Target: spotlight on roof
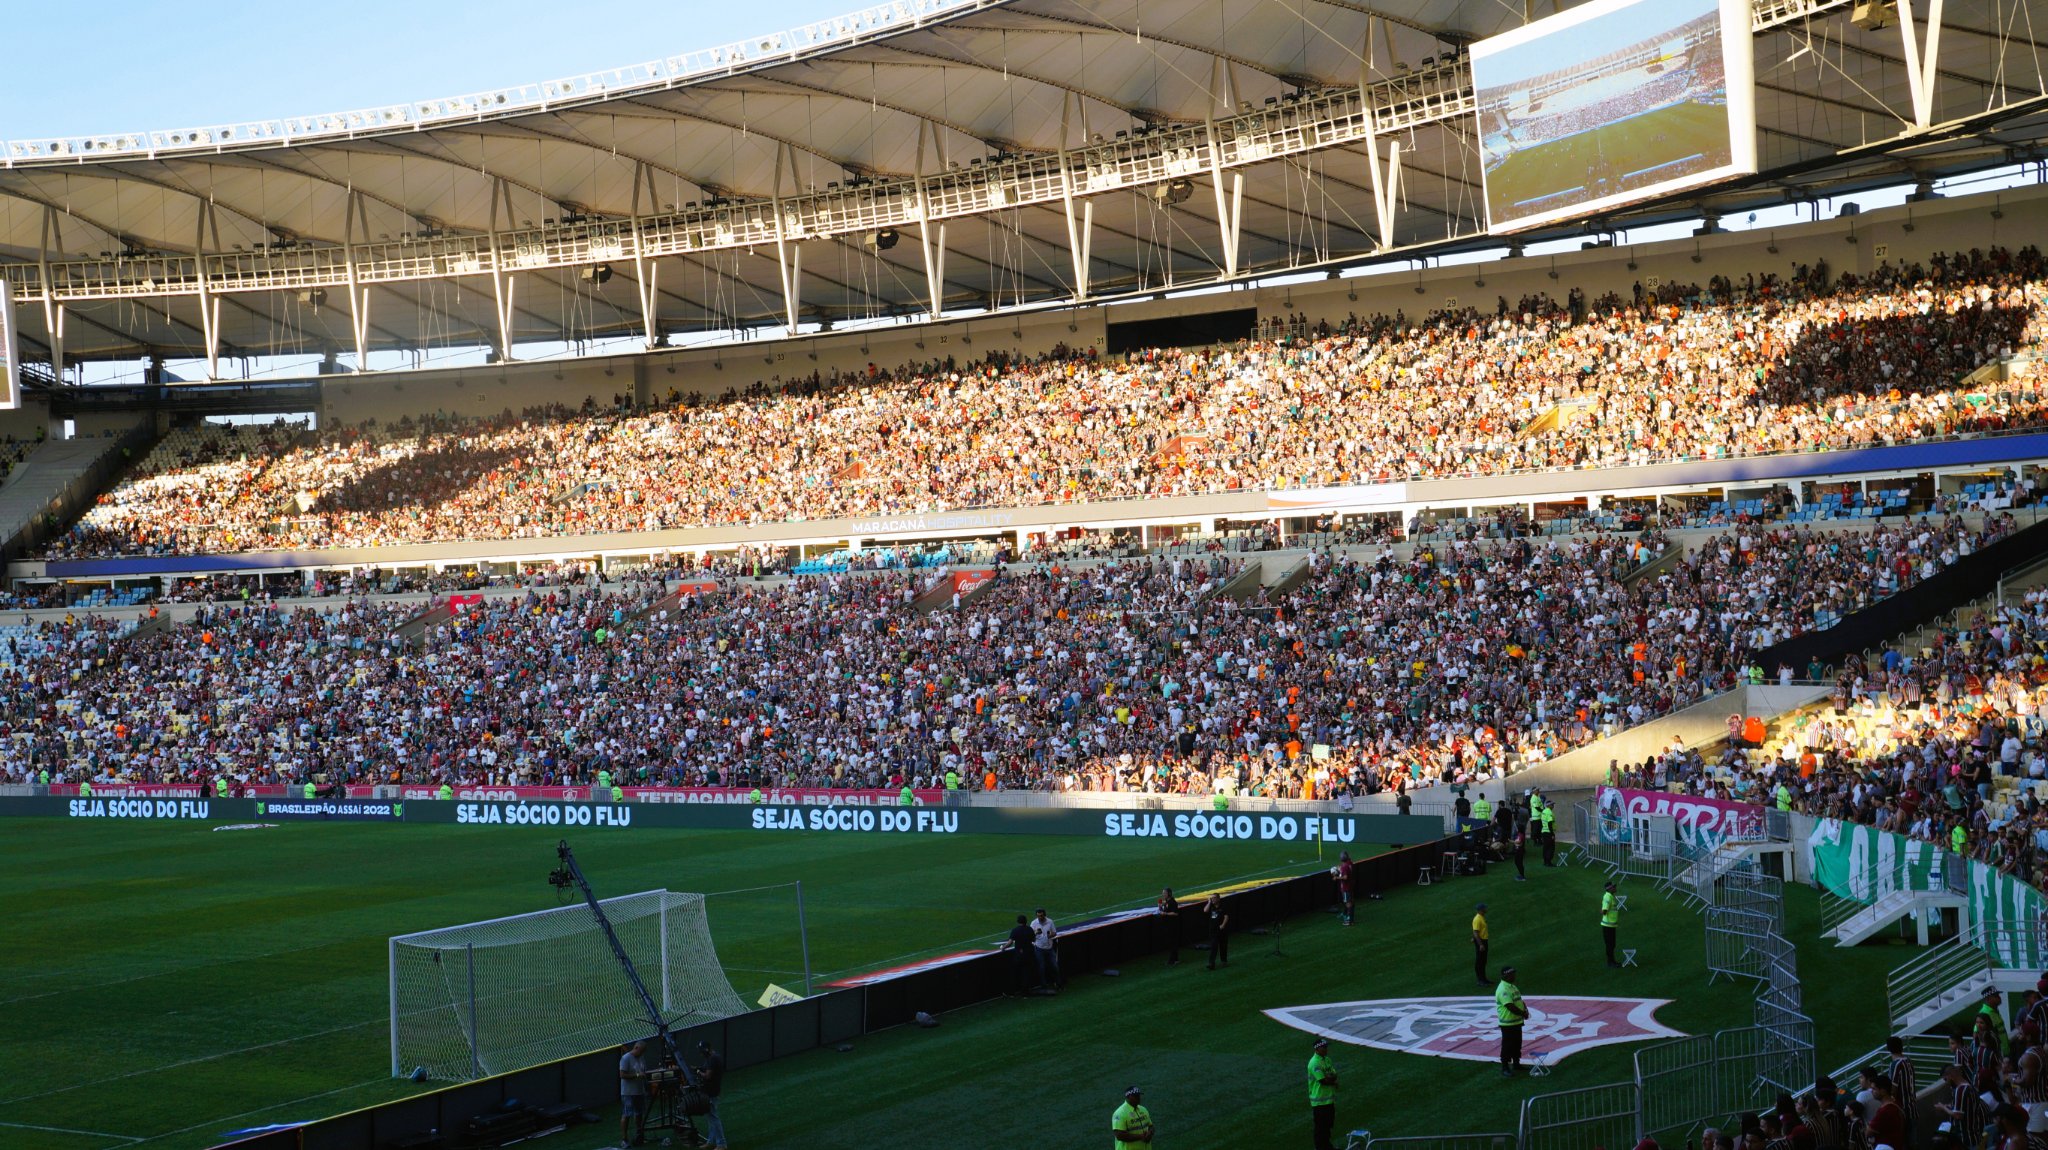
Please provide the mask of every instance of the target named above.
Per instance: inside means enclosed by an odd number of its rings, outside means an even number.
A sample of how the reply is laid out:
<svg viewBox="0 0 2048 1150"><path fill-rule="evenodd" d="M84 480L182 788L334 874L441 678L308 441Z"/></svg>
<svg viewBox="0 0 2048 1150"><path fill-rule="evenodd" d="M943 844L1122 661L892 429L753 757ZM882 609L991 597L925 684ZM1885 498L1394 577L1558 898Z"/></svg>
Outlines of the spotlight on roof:
<svg viewBox="0 0 2048 1150"><path fill-rule="evenodd" d="M864 238L864 245L877 252L889 250L898 244L899 235L895 228L885 228L876 232L870 233Z"/></svg>
<svg viewBox="0 0 2048 1150"><path fill-rule="evenodd" d="M1187 201L1193 195L1193 183L1189 180L1182 177L1154 186L1152 194L1157 201L1163 204L1179 204Z"/></svg>
<svg viewBox="0 0 2048 1150"><path fill-rule="evenodd" d="M594 266L583 268L580 274L583 280L599 286L606 284L613 277L613 268L608 264L600 264Z"/></svg>

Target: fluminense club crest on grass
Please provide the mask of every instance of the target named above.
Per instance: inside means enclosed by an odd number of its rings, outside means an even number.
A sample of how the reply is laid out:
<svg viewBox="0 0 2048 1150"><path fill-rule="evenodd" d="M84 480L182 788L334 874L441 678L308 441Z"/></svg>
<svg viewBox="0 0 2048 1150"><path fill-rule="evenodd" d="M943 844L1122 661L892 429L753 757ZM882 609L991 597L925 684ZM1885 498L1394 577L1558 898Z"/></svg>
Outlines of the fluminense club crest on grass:
<svg viewBox="0 0 2048 1150"><path fill-rule="evenodd" d="M1475 996L1365 1000L1270 1009L1263 1013L1286 1025L1339 1042L1429 1056L1489 1062L1499 1059L1499 1028L1492 998ZM1677 1037L1682 1033L1656 1022L1655 1011L1672 1000L1609 997L1531 996L1524 1000L1531 1014L1524 1028L1523 1059L1554 1063L1579 1052L1604 1045Z"/></svg>

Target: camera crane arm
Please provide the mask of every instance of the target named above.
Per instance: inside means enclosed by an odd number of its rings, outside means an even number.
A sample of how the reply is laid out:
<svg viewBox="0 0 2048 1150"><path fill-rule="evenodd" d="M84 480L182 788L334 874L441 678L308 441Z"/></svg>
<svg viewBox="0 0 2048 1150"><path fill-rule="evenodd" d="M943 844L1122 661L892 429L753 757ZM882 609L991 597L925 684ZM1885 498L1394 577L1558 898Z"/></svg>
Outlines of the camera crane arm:
<svg viewBox="0 0 2048 1150"><path fill-rule="evenodd" d="M678 1068L686 1084L694 1088L698 1085L695 1075L684 1058L665 1017L657 1006L616 934L596 895L578 865L567 840L559 840L557 850L560 866L548 876L550 884L558 888L574 887L580 892L619 963L624 974L643 1006L647 1021L655 1028L669 1058Z"/></svg>

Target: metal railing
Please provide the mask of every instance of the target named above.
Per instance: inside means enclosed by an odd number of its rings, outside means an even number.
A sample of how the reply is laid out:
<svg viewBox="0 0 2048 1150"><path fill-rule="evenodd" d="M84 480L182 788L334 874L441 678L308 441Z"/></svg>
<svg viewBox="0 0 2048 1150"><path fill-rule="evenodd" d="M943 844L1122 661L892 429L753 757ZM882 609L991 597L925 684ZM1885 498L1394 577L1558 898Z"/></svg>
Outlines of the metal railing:
<svg viewBox="0 0 2048 1150"><path fill-rule="evenodd" d="M1380 1138L1369 1137L1361 1143L1355 1142L1347 1150L1518 1150L1518 1136L1513 1133L1481 1133L1451 1135Z"/></svg>
<svg viewBox="0 0 2048 1150"><path fill-rule="evenodd" d="M1635 1144L1641 1136L1640 1094L1634 1081L1594 1086L1530 1097L1522 1104L1520 1128L1520 1150L1603 1150Z"/></svg>
<svg viewBox="0 0 2048 1150"><path fill-rule="evenodd" d="M1973 929L1939 943L1894 970L1887 976L1886 995L1888 1017L1892 1031L1897 1032L1906 1016L1956 989L1990 973L1994 962L1984 946L1981 932Z"/></svg>

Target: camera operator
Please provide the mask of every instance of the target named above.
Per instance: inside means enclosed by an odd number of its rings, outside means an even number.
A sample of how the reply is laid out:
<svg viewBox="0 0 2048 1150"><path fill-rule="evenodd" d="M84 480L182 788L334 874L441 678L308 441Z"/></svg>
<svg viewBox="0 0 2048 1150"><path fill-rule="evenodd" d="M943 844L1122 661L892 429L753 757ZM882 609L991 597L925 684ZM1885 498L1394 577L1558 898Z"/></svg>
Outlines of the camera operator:
<svg viewBox="0 0 2048 1150"><path fill-rule="evenodd" d="M726 1067L724 1058L705 1041L699 1041L696 1048L703 1060L702 1064L693 1068L699 1090L709 1102L709 1108L705 1115L706 1135L712 1150L726 1150L726 1137L719 1110L723 1079Z"/></svg>

